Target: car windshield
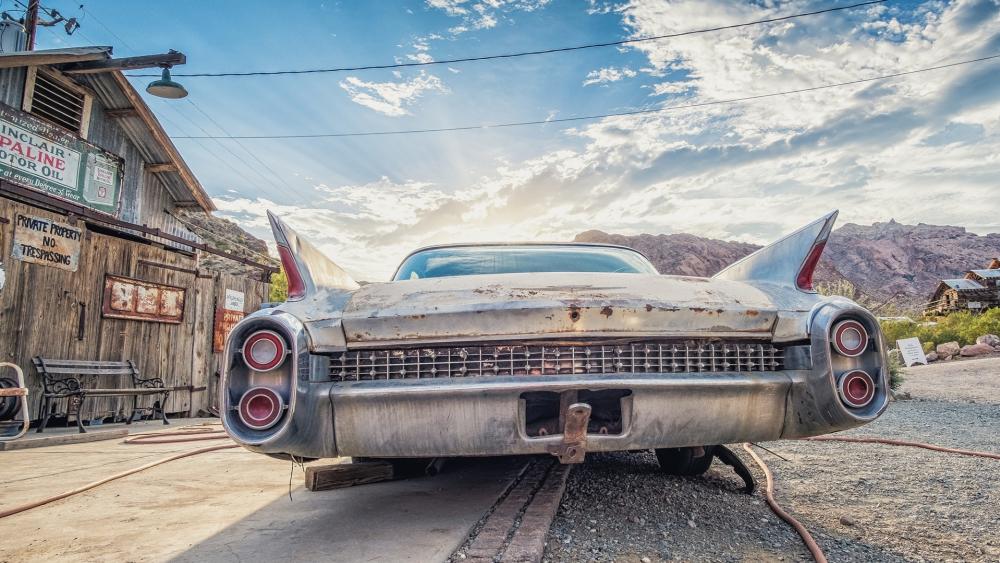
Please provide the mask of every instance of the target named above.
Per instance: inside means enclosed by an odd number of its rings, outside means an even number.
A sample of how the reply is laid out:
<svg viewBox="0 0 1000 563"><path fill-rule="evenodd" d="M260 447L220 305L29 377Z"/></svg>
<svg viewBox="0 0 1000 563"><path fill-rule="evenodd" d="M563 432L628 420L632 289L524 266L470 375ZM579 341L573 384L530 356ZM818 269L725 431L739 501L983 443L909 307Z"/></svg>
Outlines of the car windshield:
<svg viewBox="0 0 1000 563"><path fill-rule="evenodd" d="M394 280L490 274L554 272L590 272L658 274L656 270L648 260L637 252L622 248L595 246L541 246L485 246L437 248L420 251L408 257L397 270Z"/></svg>

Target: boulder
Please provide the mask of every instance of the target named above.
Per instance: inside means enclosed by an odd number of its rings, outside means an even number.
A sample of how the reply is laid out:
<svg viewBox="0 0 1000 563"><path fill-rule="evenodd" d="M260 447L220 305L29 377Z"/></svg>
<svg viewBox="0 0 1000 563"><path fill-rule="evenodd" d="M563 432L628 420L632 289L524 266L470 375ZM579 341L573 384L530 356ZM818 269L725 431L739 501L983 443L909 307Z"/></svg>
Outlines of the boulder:
<svg viewBox="0 0 1000 563"><path fill-rule="evenodd" d="M1000 347L1000 337L994 334L986 334L979 336L976 340L976 344L985 344L994 348Z"/></svg>
<svg viewBox="0 0 1000 563"><path fill-rule="evenodd" d="M970 344L961 348L960 352L961 356L969 357L992 353L994 352L993 347L986 344Z"/></svg>
<svg viewBox="0 0 1000 563"><path fill-rule="evenodd" d="M926 354L925 354L927 362L929 363L937 361L939 359L938 355L936 351L932 351Z"/></svg>
<svg viewBox="0 0 1000 563"><path fill-rule="evenodd" d="M939 357L943 359L947 359L960 353L962 347L957 342L954 341L940 344L936 347L936 351Z"/></svg>

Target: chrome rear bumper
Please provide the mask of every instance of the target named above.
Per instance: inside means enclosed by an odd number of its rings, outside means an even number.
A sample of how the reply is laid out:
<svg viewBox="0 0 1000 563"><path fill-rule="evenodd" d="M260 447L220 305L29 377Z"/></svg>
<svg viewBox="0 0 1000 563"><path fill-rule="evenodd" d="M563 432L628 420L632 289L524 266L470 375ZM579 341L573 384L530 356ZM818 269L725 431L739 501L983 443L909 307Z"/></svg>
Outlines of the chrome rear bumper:
<svg viewBox="0 0 1000 563"><path fill-rule="evenodd" d="M622 433L614 435L588 434L587 451L613 451L716 444L744 440L772 440L781 436L788 390L794 379L787 371L768 374L697 374L681 375L645 374L622 376L583 376L501 377L484 380L415 381L397 385L390 381L339 384L330 390L337 450L340 455L380 457L470 456L544 453L562 441L562 435L527 436L524 393L543 391L560 392L576 390L629 390L631 394L621 399Z"/></svg>

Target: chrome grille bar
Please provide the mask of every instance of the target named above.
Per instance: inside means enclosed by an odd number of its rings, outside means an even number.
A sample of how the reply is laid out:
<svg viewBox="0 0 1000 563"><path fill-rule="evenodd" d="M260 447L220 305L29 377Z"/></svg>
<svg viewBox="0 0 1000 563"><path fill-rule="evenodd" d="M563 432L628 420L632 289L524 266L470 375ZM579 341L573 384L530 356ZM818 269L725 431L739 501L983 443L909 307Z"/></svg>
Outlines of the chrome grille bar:
<svg viewBox="0 0 1000 563"><path fill-rule="evenodd" d="M634 342L626 344L559 345L512 344L347 351L331 355L330 374L334 380L344 381L507 376L555 375L562 374L767 372L781 370L784 366L783 350L767 342L683 341L679 342Z"/></svg>

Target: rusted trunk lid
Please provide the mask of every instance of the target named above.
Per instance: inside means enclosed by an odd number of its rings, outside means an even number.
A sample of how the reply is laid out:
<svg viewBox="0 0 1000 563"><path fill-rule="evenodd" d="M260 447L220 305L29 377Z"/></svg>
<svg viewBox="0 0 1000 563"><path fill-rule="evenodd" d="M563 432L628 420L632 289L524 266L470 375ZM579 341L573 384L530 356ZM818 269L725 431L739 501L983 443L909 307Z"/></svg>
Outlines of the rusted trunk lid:
<svg viewBox="0 0 1000 563"><path fill-rule="evenodd" d="M508 274L412 280L366 285L354 293L342 315L342 324L349 347L397 343L535 339L540 338L563 339L599 337L728 337L739 336L768 338L781 310L807 310L811 300L792 296L791 303L776 303L775 294L742 282L673 276L591 273L585 274L545 273L541 274Z"/></svg>

